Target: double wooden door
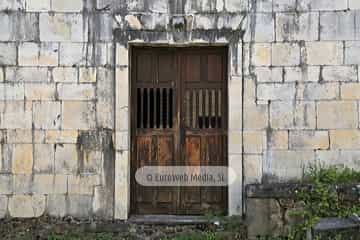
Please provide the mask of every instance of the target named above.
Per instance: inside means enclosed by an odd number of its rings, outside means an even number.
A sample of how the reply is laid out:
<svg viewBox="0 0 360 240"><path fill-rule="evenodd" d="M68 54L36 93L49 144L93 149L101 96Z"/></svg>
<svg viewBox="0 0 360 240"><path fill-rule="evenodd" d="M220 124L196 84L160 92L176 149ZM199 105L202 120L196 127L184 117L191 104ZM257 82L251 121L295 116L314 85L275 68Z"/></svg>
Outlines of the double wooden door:
<svg viewBox="0 0 360 240"><path fill-rule="evenodd" d="M191 215L211 213L224 215L227 211L227 187L180 186L176 187L152 186L144 186L137 183L134 176L137 170L145 166L227 166L227 47L172 48L162 47L132 47L131 70L131 126L131 210L132 214L168 214Z"/></svg>

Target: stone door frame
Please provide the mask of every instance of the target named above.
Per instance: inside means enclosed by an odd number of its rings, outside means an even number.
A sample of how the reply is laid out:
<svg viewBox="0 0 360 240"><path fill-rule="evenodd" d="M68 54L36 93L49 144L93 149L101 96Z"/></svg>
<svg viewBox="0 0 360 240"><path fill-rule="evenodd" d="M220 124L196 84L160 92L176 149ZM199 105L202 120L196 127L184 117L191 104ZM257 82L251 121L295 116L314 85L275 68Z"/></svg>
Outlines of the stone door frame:
<svg viewBox="0 0 360 240"><path fill-rule="evenodd" d="M243 212L243 177L242 132L243 127L242 120L242 99L243 87L242 66L242 50L241 31L213 31L191 32L190 36L187 34L184 41L178 41L174 40L176 33L163 32L127 31L118 28L115 32L115 96L115 132L114 136L115 148L115 178L114 209L114 218L124 220L128 219L130 211L130 155L131 151L130 140L130 113L129 109L131 88L130 83L130 70L131 46L155 46L178 47L215 46L228 46L229 50L228 57L228 144L228 161L229 167L236 173L237 177L234 183L228 187L228 209L229 215L241 215Z"/></svg>

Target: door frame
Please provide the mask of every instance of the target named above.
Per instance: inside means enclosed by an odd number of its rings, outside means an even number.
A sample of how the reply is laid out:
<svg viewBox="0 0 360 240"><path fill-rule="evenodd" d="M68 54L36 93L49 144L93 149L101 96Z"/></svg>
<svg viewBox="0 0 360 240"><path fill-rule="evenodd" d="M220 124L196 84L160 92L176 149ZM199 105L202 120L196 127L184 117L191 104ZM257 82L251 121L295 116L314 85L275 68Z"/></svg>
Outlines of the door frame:
<svg viewBox="0 0 360 240"><path fill-rule="evenodd" d="M114 136L115 156L115 169L114 218L125 220L129 218L130 210L130 196L131 186L130 181L131 163L131 159L130 155L133 149L130 143L131 131L131 115L129 109L130 104L131 82L131 59L133 46L176 47L223 46L228 47L227 85L228 89L228 142L227 146L228 150L228 165L235 172L237 176L232 185L228 185L228 215L239 215L243 214L243 154L242 140L243 136L242 131L243 127L242 120L242 95L243 91L242 62L243 55L242 51L242 43L237 39L233 39L231 34L224 36L220 36L212 41L206 38L202 41L185 43L180 44L167 41L163 42L153 41L147 41L136 39L123 42L117 42L115 46L114 53L116 61L115 68L115 132Z"/></svg>

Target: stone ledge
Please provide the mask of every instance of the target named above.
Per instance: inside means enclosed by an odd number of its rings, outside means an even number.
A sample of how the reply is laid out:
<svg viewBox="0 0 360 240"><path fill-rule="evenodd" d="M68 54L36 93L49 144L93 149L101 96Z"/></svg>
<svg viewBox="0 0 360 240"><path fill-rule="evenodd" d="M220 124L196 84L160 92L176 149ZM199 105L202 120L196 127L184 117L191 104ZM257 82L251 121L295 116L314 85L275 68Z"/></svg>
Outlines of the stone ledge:
<svg viewBox="0 0 360 240"><path fill-rule="evenodd" d="M247 198L272 199L292 199L296 197L296 191L307 188L311 188L313 184L307 183L273 183L271 184L253 184L247 185L245 190ZM359 201L360 197L360 183L355 183L351 184L344 184L334 185L334 187L344 200Z"/></svg>

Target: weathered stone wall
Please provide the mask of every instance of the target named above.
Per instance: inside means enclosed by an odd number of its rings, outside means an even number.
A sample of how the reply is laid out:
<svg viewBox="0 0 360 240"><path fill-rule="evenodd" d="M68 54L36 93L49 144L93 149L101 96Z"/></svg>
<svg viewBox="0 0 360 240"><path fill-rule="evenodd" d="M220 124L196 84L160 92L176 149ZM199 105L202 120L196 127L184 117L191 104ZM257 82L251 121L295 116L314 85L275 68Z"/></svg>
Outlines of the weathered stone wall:
<svg viewBox="0 0 360 240"><path fill-rule="evenodd" d="M304 167L311 163L342 164L358 168L360 157L359 102L360 90L358 65L360 61L360 5L357 0L196 0L1 0L0 5L0 120L1 138L0 187L0 217L32 217L47 213L56 216L71 215L81 217L95 216L110 218L118 216L126 218L129 203L128 168L129 149L128 106L128 45L135 42L176 44L221 43L229 44L229 110L229 164L244 172L244 183L241 175L235 185L230 187L230 208L238 209L234 213L241 213L241 189L243 184L297 179L302 176ZM232 208L234 197L238 199Z"/></svg>

